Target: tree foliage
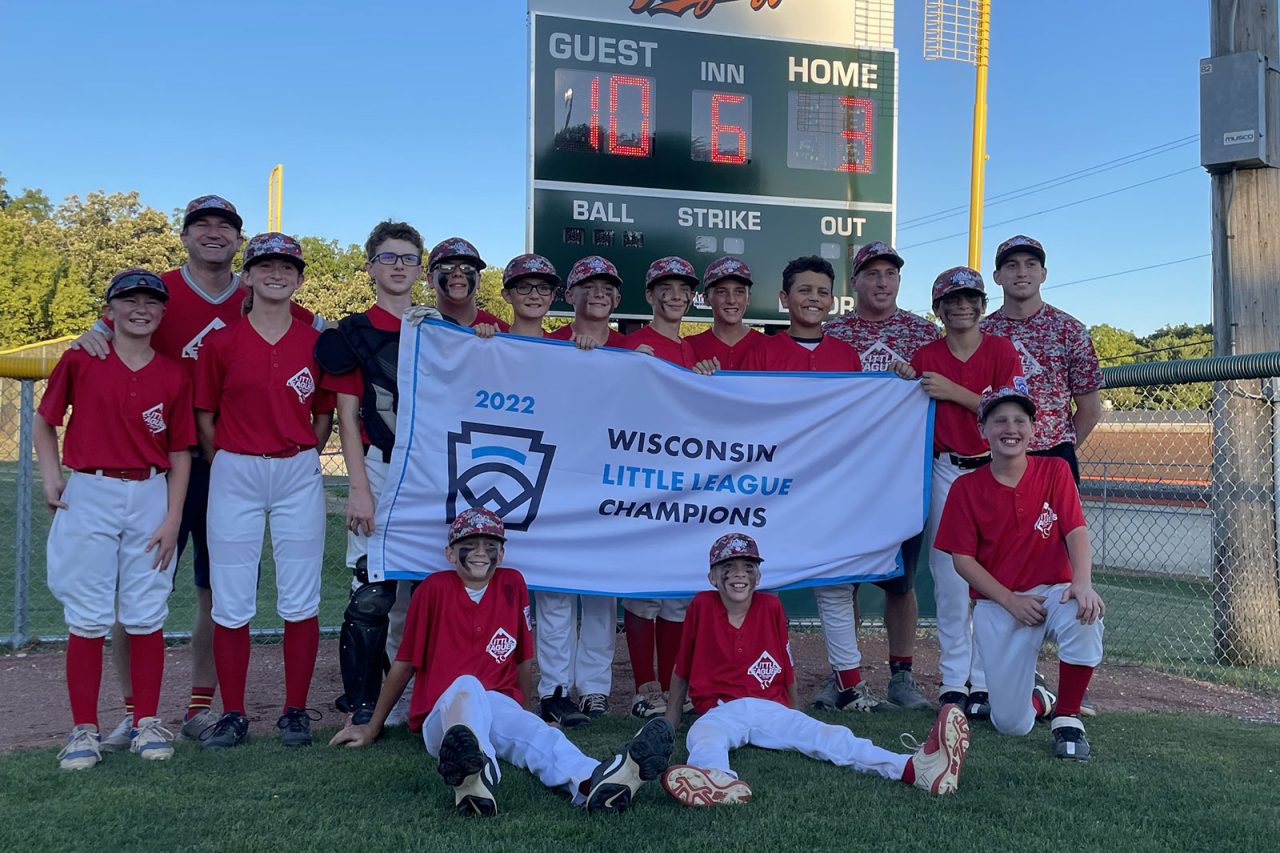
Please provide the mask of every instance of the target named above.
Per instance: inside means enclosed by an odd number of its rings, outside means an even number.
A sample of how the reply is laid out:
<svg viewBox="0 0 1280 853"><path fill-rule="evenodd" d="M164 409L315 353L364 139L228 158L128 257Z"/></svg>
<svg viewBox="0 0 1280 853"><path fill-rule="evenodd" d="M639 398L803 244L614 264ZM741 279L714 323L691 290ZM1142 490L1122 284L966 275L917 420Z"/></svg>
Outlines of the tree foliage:
<svg viewBox="0 0 1280 853"><path fill-rule="evenodd" d="M1213 344L1211 324L1181 324L1163 327L1149 335L1140 337L1129 331L1102 324L1091 328L1095 350L1103 367L1140 363L1207 357L1212 355ZM1106 389L1102 397L1116 410L1208 409L1211 399L1211 388L1203 384Z"/></svg>

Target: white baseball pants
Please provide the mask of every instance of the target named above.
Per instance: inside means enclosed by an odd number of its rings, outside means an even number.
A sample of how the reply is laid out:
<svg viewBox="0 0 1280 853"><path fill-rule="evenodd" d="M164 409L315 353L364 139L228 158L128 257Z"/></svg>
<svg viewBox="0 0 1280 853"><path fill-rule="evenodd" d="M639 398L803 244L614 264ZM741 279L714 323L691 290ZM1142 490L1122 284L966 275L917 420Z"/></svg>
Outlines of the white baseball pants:
<svg viewBox="0 0 1280 853"><path fill-rule="evenodd" d="M277 612L284 621L296 622L318 615L325 532L325 513L323 487L317 451L310 449L288 458L268 458L218 451L211 466L209 507L207 519L213 601L212 614L215 623L232 629L247 625L256 613L258 571L266 522L269 514L277 590Z"/></svg>
<svg viewBox="0 0 1280 853"><path fill-rule="evenodd" d="M558 685L566 689L576 687L578 694L610 694L617 619L616 597L581 595L537 590L535 594L537 623L536 640L537 656L540 673L538 688L540 696L550 696ZM581 612L579 625L579 603Z"/></svg>
<svg viewBox="0 0 1280 853"><path fill-rule="evenodd" d="M364 457L365 469L374 503L375 514L381 492L387 477L388 464L382 461L381 451L371 447L370 453ZM368 555L368 536L348 530L347 537L346 566L354 571L360 557ZM358 588L359 583L353 579L353 589Z"/></svg>
<svg viewBox="0 0 1280 853"><path fill-rule="evenodd" d="M71 633L88 638L104 637L117 619L129 634L149 634L161 628L168 614L167 600L172 589L176 556L161 570L152 569L155 553L144 550L148 541L163 522L168 510L167 478L161 473L143 481L125 481L99 475L72 472L62 496L68 507L55 512L47 543L47 583L52 594L63 605L65 621Z"/></svg>
<svg viewBox="0 0 1280 853"><path fill-rule="evenodd" d="M772 701L756 698L740 698L713 708L694 722L687 732L688 764L701 768L719 770L736 777L729 765L729 751L747 745L768 749L797 751L809 757L895 780L900 780L910 756L887 751L855 735L845 726L825 724L801 712Z"/></svg>
<svg viewBox="0 0 1280 853"><path fill-rule="evenodd" d="M954 691L967 694L971 683L973 691L987 690L987 683L982 660L972 642L971 603L968 583L956 572L951 555L933 547L947 498L955 481L970 472L951 463L948 453L933 459L930 512L928 521L929 563L934 585L942 683L939 694Z"/></svg>
<svg viewBox="0 0 1280 853"><path fill-rule="evenodd" d="M996 602L984 599L976 602L973 613L974 638L988 667L987 682L991 706L991 722L1003 734L1026 735L1034 725L1035 713L1030 701L1039 651L1046 637L1057 640L1060 661L1075 665L1096 667L1102 660L1103 622L1099 620L1091 625L1082 624L1077 617L1078 605L1073 599L1064 604L1059 601L1070 584L1061 583L1052 585L1040 585L1019 595L1045 595L1046 620L1038 626L1024 626Z"/></svg>
<svg viewBox="0 0 1280 853"><path fill-rule="evenodd" d="M447 688L426 718L422 729L425 749L436 758L445 733L454 725L465 725L474 732L485 755L494 760L499 780L501 776L500 760L531 772L548 788L569 790L576 806L586 801L579 789L582 782L590 779L599 762L586 756L556 728L547 725L536 715L524 709L510 697L494 691L487 691L475 676L462 675Z"/></svg>
<svg viewBox="0 0 1280 853"><path fill-rule="evenodd" d="M623 608L628 612L643 619L655 619L659 618L672 622L683 622L692 598L649 599L623 598L621 602Z"/></svg>
<svg viewBox="0 0 1280 853"><path fill-rule="evenodd" d="M841 584L833 586L817 587L814 591L830 666L837 671L850 669L860 666L861 656L857 641L854 602L854 584Z"/></svg>

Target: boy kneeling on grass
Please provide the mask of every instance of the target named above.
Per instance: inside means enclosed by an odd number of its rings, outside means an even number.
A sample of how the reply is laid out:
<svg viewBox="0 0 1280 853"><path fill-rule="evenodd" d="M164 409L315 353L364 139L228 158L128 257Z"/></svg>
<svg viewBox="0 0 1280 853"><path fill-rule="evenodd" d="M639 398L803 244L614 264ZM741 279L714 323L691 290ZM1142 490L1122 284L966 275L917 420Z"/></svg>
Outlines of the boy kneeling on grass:
<svg viewBox="0 0 1280 853"><path fill-rule="evenodd" d="M491 816L497 813L494 791L500 779L498 759L533 772L547 787L568 790L575 805L585 805L589 814L625 812L643 781L656 779L669 764L674 732L665 719L650 720L609 762L598 762L584 755L564 734L522 707L532 691L533 648L528 591L520 572L499 566L504 556L504 526L498 517L488 510L470 508L461 513L451 526L444 556L454 569L430 574L413 594L397 659L385 680L371 721L346 727L332 738L331 745L365 746L375 740L410 678L417 673L411 697L409 727L422 732L426 751L438 760L438 772L454 792L458 814Z"/></svg>
<svg viewBox="0 0 1280 853"><path fill-rule="evenodd" d="M688 764L671 766L663 776L663 788L681 803L692 806L745 803L751 799L751 788L729 769L729 750L747 745L776 750L793 750L820 760L907 783L935 794L953 794L970 741L967 719L957 705L947 703L940 710L926 742L911 755L892 753L854 735L848 727L825 724L797 710L798 700L789 646L787 618L777 596L756 593L762 560L755 541L744 533L727 533L711 547L709 579L716 590L698 593L688 609L680 651L676 660L666 718L674 728L679 725L686 693L701 716L687 731Z"/></svg>
<svg viewBox="0 0 1280 853"><path fill-rule="evenodd" d="M1104 603L1091 584L1092 553L1079 496L1068 462L1056 457L1029 457L1027 451L1034 433L1036 408L1023 387L1004 387L983 394L978 407L979 427L991 450L992 463L956 481L947 499L934 547L952 555L956 570L972 588L974 642L986 665L992 723L1001 734L1026 735L1037 718L1051 718L1055 757L1086 762L1091 754L1080 718L1081 702L1095 668L1101 662ZM1057 639L1059 661L1059 692L1055 698L1036 673L1037 656L1046 636Z"/></svg>

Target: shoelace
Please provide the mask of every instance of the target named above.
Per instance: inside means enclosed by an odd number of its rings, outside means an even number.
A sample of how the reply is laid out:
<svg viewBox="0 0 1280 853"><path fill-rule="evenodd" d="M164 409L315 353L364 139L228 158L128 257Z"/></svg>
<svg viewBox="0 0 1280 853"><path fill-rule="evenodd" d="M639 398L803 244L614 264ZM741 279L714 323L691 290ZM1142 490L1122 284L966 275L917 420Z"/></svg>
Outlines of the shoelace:
<svg viewBox="0 0 1280 853"><path fill-rule="evenodd" d="M213 724L200 733L199 738L202 741L206 740L225 732L229 729L237 729L237 736L242 729L247 729L248 721L246 717L239 715L233 717L229 714L225 714Z"/></svg>
<svg viewBox="0 0 1280 853"><path fill-rule="evenodd" d="M95 752L99 751L99 746L93 742L93 733L87 730L76 731L73 736L58 754L56 758L61 759L71 752L83 749L89 749Z"/></svg>
<svg viewBox="0 0 1280 853"><path fill-rule="evenodd" d="M918 741L916 737L909 733L902 733L900 736L900 742L909 752L914 753L922 749L924 745L922 742Z"/></svg>
<svg viewBox="0 0 1280 853"><path fill-rule="evenodd" d="M322 720L322 715L318 710L310 708L298 709L294 708L287 711L277 722L277 727L283 730L287 729L294 732L300 732L306 729L305 720L316 721Z"/></svg>
<svg viewBox="0 0 1280 853"><path fill-rule="evenodd" d="M167 741L171 741L175 738L171 731L164 727L157 718L154 722L137 729L137 736L146 740L148 737L153 739L158 738Z"/></svg>
<svg viewBox="0 0 1280 853"><path fill-rule="evenodd" d="M607 699L601 694L590 694L583 699L583 711L589 713L593 711L605 712L607 709Z"/></svg>

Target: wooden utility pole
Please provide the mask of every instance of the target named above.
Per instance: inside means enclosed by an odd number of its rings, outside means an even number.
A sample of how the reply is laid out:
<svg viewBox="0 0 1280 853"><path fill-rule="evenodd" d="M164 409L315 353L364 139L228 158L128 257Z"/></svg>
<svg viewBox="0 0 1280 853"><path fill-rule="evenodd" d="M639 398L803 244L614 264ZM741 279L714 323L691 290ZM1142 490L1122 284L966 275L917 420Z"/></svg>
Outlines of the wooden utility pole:
<svg viewBox="0 0 1280 853"><path fill-rule="evenodd" d="M1215 638L1219 660L1236 665L1280 665L1280 579L1277 554L1277 501L1273 409L1261 381L1216 382L1213 407L1213 562ZM1231 171L1212 175L1213 323L1215 356L1280 350L1280 168L1257 168ZM1277 0L1211 0L1211 56L1216 56L1258 50L1271 68L1280 63ZM1264 135L1272 163L1280 163L1280 72L1266 72Z"/></svg>

